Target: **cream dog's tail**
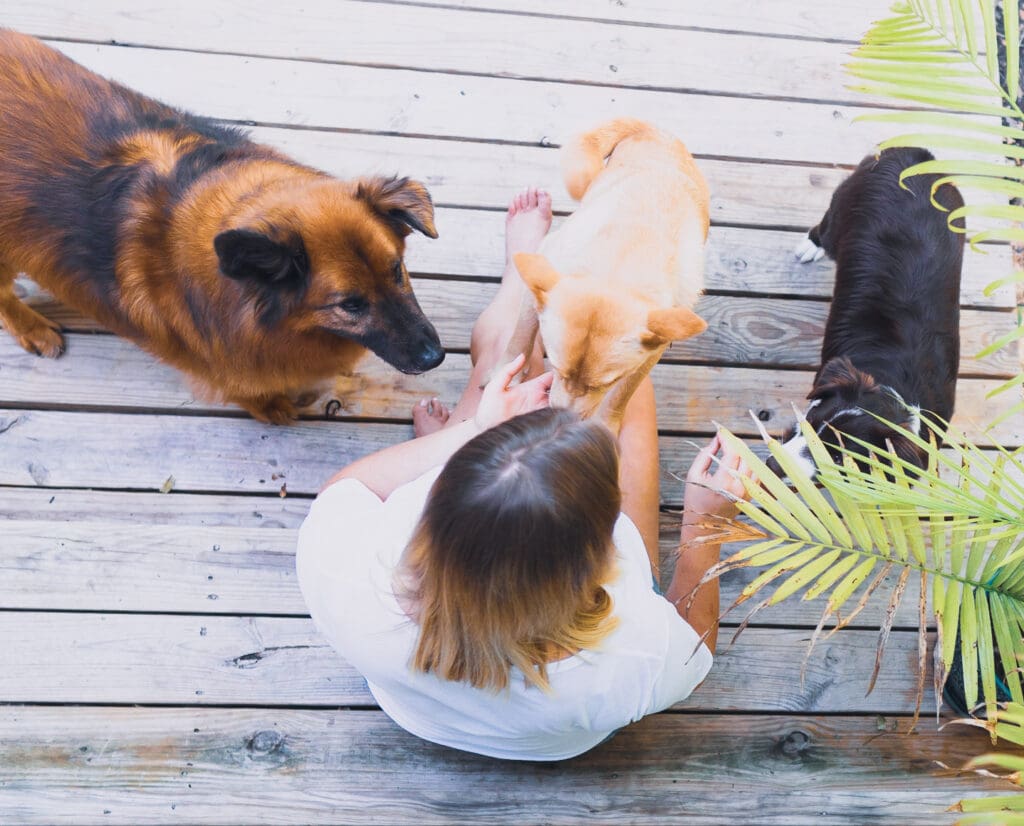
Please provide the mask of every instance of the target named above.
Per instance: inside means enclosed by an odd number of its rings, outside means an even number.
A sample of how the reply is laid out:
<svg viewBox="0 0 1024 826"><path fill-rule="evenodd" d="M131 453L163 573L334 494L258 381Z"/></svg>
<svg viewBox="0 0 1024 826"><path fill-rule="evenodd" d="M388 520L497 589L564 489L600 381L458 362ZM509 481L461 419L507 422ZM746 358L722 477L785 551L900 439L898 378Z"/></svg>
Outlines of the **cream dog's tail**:
<svg viewBox="0 0 1024 826"><path fill-rule="evenodd" d="M622 118L605 123L593 130L577 136L564 145L561 154L563 177L568 192L575 200L580 200L591 183L604 168L606 159L620 142L633 136L653 136L660 133L655 126L640 120L629 118Z"/></svg>

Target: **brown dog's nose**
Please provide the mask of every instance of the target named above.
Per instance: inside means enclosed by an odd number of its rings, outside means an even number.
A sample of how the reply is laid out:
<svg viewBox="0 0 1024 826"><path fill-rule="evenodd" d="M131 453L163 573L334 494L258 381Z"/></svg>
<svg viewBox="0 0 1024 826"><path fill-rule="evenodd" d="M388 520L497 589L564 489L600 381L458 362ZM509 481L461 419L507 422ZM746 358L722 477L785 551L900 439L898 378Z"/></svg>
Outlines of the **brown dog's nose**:
<svg viewBox="0 0 1024 826"><path fill-rule="evenodd" d="M444 360L446 354L439 342L427 342L416 355L414 359L416 367L420 372L424 372L434 368L441 364Z"/></svg>

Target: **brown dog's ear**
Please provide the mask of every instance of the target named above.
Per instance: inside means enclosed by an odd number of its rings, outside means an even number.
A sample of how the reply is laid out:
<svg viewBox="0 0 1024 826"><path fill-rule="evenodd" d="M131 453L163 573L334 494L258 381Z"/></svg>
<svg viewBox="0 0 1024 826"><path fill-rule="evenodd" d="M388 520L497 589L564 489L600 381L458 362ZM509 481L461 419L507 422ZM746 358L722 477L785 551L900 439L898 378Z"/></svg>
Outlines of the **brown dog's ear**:
<svg viewBox="0 0 1024 826"><path fill-rule="evenodd" d="M423 184L405 177L376 177L359 181L356 188L356 198L364 201L373 209L387 219L394 223L403 235L409 234L410 228L414 229L431 238L437 238L438 234L434 224L434 211L431 197Z"/></svg>
<svg viewBox="0 0 1024 826"><path fill-rule="evenodd" d="M672 341L685 339L703 332L707 327L707 323L689 309L683 307L653 310L648 314L647 323L647 330L641 336L641 344L650 349L654 349Z"/></svg>
<svg viewBox="0 0 1024 826"><path fill-rule="evenodd" d="M558 282L562 277L542 255L527 253L516 253L513 258L516 267L526 285L533 293L539 306L543 307L546 295Z"/></svg>

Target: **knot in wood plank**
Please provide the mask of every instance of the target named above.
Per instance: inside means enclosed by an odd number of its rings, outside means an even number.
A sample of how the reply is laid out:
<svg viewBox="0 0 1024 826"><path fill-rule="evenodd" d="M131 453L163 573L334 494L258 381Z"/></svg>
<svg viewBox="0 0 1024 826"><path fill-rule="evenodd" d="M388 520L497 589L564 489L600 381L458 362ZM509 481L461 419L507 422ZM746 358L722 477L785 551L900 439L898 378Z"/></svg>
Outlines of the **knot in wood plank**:
<svg viewBox="0 0 1024 826"><path fill-rule="evenodd" d="M269 755L279 751L283 748L286 739L284 735L278 732L271 730L261 730L246 740L246 750L255 756Z"/></svg>

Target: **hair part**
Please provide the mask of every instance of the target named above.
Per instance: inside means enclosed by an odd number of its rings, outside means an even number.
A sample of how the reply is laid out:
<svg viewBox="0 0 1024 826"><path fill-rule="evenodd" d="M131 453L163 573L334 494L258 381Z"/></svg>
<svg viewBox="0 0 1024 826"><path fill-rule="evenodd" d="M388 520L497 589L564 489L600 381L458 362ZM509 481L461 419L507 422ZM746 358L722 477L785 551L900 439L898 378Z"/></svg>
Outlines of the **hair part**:
<svg viewBox="0 0 1024 826"><path fill-rule="evenodd" d="M529 684L548 689L546 664L555 652L593 648L616 627L611 596L602 586L614 575L612 533L621 508L616 441L598 422L583 421L567 410L547 408L517 417L475 437L450 458L433 486L398 572L397 591L411 606L420 631L411 666L419 671L497 691L507 687L512 666L521 670Z"/></svg>

